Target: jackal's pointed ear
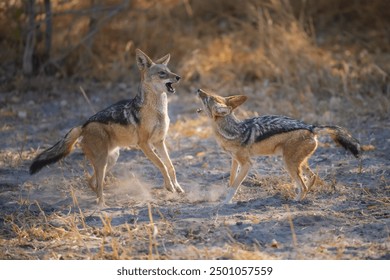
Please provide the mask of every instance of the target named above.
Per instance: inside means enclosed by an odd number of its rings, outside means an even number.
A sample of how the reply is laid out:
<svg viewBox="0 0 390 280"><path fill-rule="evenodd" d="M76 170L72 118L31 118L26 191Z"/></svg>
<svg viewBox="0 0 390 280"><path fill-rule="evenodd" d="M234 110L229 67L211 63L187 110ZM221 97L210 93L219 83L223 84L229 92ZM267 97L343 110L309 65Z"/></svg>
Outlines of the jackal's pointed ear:
<svg viewBox="0 0 390 280"><path fill-rule="evenodd" d="M247 100L247 96L241 95L234 95L236 96L232 96L226 97L226 101L227 105L232 107L233 110L242 104Z"/></svg>
<svg viewBox="0 0 390 280"><path fill-rule="evenodd" d="M169 54L165 55L165 56L161 58L156 60L155 63L158 64L162 64L167 65L169 63L170 59L170 54Z"/></svg>
<svg viewBox="0 0 390 280"><path fill-rule="evenodd" d="M136 49L136 59L138 67L141 71L146 69L152 66L153 65L153 61L144 53L139 49Z"/></svg>
<svg viewBox="0 0 390 280"><path fill-rule="evenodd" d="M219 106L217 105L213 107L213 115L216 116L223 117L228 115L232 112L233 108L230 106Z"/></svg>

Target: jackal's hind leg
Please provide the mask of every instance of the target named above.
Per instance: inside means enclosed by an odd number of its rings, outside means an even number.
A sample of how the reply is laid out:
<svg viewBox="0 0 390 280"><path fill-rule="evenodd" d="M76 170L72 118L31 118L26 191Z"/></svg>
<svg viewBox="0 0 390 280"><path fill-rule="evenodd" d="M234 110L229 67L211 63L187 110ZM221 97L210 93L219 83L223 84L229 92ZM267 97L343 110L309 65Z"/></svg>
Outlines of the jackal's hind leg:
<svg viewBox="0 0 390 280"><path fill-rule="evenodd" d="M105 182L108 182L107 177L113 177L112 173L110 172L116 163L120 153L119 150L119 148L115 148L115 149L108 153L107 162L106 173L105 178Z"/></svg>
<svg viewBox="0 0 390 280"><path fill-rule="evenodd" d="M88 140L86 136L81 143L82 149L86 157L92 165L93 169L93 174L88 180L88 184L92 190L96 193L99 205L102 206L104 205L103 190L104 179L106 171L108 159L107 147L99 140L101 139L95 139L94 148L91 148L90 141L92 140Z"/></svg>
<svg viewBox="0 0 390 280"><path fill-rule="evenodd" d="M96 176L94 171L92 176L89 176L88 180L87 178L88 185L96 194L97 190L96 181Z"/></svg>
<svg viewBox="0 0 390 280"><path fill-rule="evenodd" d="M302 170L300 164L301 164L299 160L294 159L294 157L289 157L288 155L284 154L284 160L286 168L290 176L294 182L295 184L296 189L296 193L295 200L297 201L302 200L306 195L306 191L307 193L308 189L302 177Z"/></svg>
<svg viewBox="0 0 390 280"><path fill-rule="evenodd" d="M95 168L94 166L94 171L92 176L89 176L88 180L87 178L88 185L97 195L97 180L96 175ZM113 158L109 157L108 160L107 164L106 171L105 173L111 169L115 164L116 160L114 161L113 162ZM104 180L103 178L103 182L104 184Z"/></svg>
<svg viewBox="0 0 390 280"><path fill-rule="evenodd" d="M283 149L283 156L287 171L288 171L296 186L296 195L295 200L302 200L306 195L308 191L308 187L303 179L302 173L303 169L309 172L309 176L314 174L309 168L307 163L309 158L313 153L317 146L317 142L314 136L308 132L306 132L305 138L292 138ZM309 183L310 186L315 182L310 180Z"/></svg>
<svg viewBox="0 0 390 280"><path fill-rule="evenodd" d="M309 191L312 187L316 182L318 177L310 168L307 162L306 160L306 162L302 164L302 170L305 175L306 179L306 185Z"/></svg>
<svg viewBox="0 0 390 280"><path fill-rule="evenodd" d="M107 165L106 171L112 170L111 169L116 163L120 153L119 148L116 148L113 150L108 154Z"/></svg>
<svg viewBox="0 0 390 280"><path fill-rule="evenodd" d="M99 206L103 206L104 205L103 188L104 184L104 180L107 167L107 157L102 157L94 163L95 174L96 178L96 192Z"/></svg>

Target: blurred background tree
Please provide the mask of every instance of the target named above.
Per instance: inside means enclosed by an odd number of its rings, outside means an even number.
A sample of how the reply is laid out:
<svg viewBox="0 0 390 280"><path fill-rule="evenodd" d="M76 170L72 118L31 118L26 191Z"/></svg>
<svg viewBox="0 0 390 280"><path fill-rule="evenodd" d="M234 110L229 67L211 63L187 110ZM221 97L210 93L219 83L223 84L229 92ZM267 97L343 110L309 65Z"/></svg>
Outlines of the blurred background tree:
<svg viewBox="0 0 390 280"><path fill-rule="evenodd" d="M134 48L141 48L153 57L158 57L168 53L172 54L171 66L185 78L183 84L188 87L192 85L226 89L242 89L253 82L277 95L280 89L294 92L294 99L301 94L313 94L321 96L356 93L368 96L375 94L389 95L390 49L390 0L243 0L91 0L87 1L73 0L2 0L0 4L0 89L11 90L17 87L17 81L33 77L52 76L56 80L69 78L75 81L121 82L139 80L134 61Z"/></svg>

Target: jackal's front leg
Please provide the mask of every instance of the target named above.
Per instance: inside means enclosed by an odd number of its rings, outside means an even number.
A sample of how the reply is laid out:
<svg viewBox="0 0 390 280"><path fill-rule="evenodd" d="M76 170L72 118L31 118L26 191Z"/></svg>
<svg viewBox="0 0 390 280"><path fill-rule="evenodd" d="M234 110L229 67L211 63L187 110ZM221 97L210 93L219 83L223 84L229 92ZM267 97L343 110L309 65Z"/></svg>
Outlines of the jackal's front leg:
<svg viewBox="0 0 390 280"><path fill-rule="evenodd" d="M229 187L233 187L232 186L237 175L239 165L238 164L237 160L233 158L232 159L232 163L231 167L229 183Z"/></svg>
<svg viewBox="0 0 390 280"><path fill-rule="evenodd" d="M175 192L175 188L171 181L167 168L159 157L153 150L149 143L143 143L138 145L140 148L149 160L151 160L154 165L159 169L164 179L164 184L166 189L172 192Z"/></svg>
<svg viewBox="0 0 390 280"><path fill-rule="evenodd" d="M162 142L159 142L154 145L163 162L167 168L172 183L176 191L180 193L184 193L184 191L181 187L177 181L176 174L174 167L170 159L165 143L165 141L160 141Z"/></svg>
<svg viewBox="0 0 390 280"><path fill-rule="evenodd" d="M232 185L228 188L228 193L223 203L226 204L231 202L238 189L240 185L247 175L251 166L251 164L249 160L241 165L239 162L238 167L238 172L234 180Z"/></svg>

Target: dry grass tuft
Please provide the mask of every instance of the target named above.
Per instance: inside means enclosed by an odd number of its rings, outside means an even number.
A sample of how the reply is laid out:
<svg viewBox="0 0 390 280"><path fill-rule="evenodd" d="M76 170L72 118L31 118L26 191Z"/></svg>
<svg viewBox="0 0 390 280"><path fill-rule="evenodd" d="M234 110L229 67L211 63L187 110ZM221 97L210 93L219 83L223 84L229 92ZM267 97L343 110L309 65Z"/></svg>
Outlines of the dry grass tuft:
<svg viewBox="0 0 390 280"><path fill-rule="evenodd" d="M277 259L277 257L259 251L257 247L251 248L246 248L248 247L238 243L235 243L230 245L226 245L223 247L207 247L201 248L193 246L190 246L180 251L175 251L173 257L175 259L195 259L199 260L203 259L226 260L254 260L273 259Z"/></svg>

